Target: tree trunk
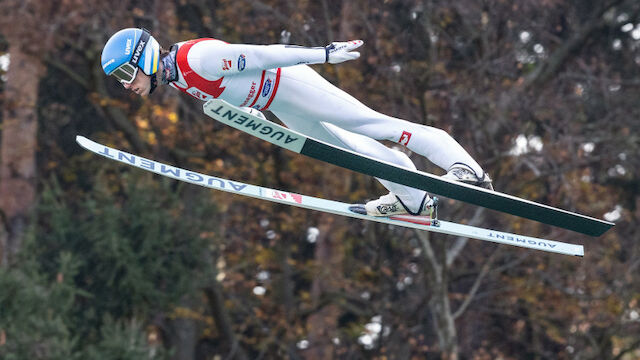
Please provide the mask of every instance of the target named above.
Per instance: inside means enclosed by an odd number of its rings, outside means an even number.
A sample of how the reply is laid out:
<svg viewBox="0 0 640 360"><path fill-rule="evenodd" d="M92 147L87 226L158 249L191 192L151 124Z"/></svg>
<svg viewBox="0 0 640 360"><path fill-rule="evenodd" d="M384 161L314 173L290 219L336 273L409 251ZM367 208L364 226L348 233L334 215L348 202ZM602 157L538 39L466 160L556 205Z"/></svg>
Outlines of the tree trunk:
<svg viewBox="0 0 640 360"><path fill-rule="evenodd" d="M451 310L447 285L447 280L436 284L432 287L433 295L429 305L435 324L439 342L442 352L442 359L453 360L458 359L458 346L457 333Z"/></svg>
<svg viewBox="0 0 640 360"><path fill-rule="evenodd" d="M27 228L36 193L37 114L36 105L38 97L38 87L39 81L44 72L44 66L39 60L22 52L19 39L10 39L9 53L11 58L4 95L5 99L3 112L2 135L0 155L0 213L2 221L0 228L0 266L9 266L15 259L15 255L19 250Z"/></svg>
<svg viewBox="0 0 640 360"><path fill-rule="evenodd" d="M442 359L453 360L458 359L458 345L457 332L454 321L453 314L450 304L448 288L449 283L448 272L448 267L446 266L447 252L446 244L444 239L439 238L433 240L435 258L441 270L440 275L432 284L433 296L429 304L432 315L433 315L440 346L442 351Z"/></svg>
<svg viewBox="0 0 640 360"><path fill-rule="evenodd" d="M330 41L344 41L351 40L354 36L353 23L353 19L356 18L357 13L356 4L351 1L347 1L342 3L342 7L340 11L340 19L341 17L339 32L340 39L330 39Z"/></svg>
<svg viewBox="0 0 640 360"><path fill-rule="evenodd" d="M199 331L197 321L192 318L183 316L172 319L168 322L171 329L171 345L173 352L172 360L191 360L195 359L196 349L199 335ZM190 296L184 296L179 302L178 307L188 309L193 309L198 306L197 302Z"/></svg>
<svg viewBox="0 0 640 360"><path fill-rule="evenodd" d="M329 301L323 301L324 298L330 296L334 299L335 295L327 295L340 291L339 287L342 277L342 263L344 256L340 240L342 236L330 232L335 226L335 217L330 215L322 215L319 227L320 234L317 239L315 253L315 258L319 270L312 284L311 294L316 310L308 319L307 323L308 339L311 346L303 353L304 359L334 359L334 346L332 342L337 335L338 319L340 315L340 310L338 305Z"/></svg>
<svg viewBox="0 0 640 360"><path fill-rule="evenodd" d="M233 322L227 309L224 303L224 297L222 287L214 277L212 277L208 286L203 290L206 296L209 304L211 313L213 317L218 331L221 335L224 342L231 348L225 358L230 359L243 360L248 359L248 355L245 352L240 342L233 329Z"/></svg>
<svg viewBox="0 0 640 360"><path fill-rule="evenodd" d="M427 260L431 269L427 274L430 288L432 292L432 296L429 302L429 309L433 317L434 328L438 336L439 345L442 353L442 358L448 360L454 360L458 359L459 348L456 328L454 318L449 299L448 284L447 250L444 239L432 239L432 234L420 231L415 231L419 238Z"/></svg>

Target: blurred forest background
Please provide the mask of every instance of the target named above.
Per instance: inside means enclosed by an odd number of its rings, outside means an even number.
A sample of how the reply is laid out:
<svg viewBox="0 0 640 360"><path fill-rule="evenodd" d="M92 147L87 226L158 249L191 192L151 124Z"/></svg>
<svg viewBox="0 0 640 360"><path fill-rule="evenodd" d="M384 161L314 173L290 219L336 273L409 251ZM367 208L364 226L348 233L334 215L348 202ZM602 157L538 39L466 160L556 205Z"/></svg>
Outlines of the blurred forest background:
<svg viewBox="0 0 640 360"><path fill-rule="evenodd" d="M0 196L0 358L5 359L517 359L639 359L640 355L640 249L638 223L640 219L640 3L636 0L455 0L298 0L146 0L142 1L50 0L1 0L0 5L0 93L1 111ZM231 43L325 45L334 40L364 39L361 59L342 64L313 66L320 74L380 112L448 130L488 170L498 191L616 222L618 226L598 239L447 200L439 211L443 219L585 245L586 257L576 258L381 225L234 196L172 181L86 153L73 141L77 134L147 157L203 173L304 194L350 202L374 198L386 193L374 179L293 154L211 120L202 113L200 103L168 87L143 100L102 73L99 56L106 40L120 28L146 26L163 46L196 37L215 37ZM412 156L420 169L442 174L424 159Z"/></svg>

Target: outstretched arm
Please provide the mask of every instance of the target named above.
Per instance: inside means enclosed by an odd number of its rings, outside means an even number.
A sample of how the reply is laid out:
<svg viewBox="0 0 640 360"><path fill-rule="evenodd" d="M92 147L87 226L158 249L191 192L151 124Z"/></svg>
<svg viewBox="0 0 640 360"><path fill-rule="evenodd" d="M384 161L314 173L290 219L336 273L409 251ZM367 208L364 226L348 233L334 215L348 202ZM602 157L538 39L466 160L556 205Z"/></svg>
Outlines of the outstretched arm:
<svg viewBox="0 0 640 360"><path fill-rule="evenodd" d="M315 47L311 48L286 45L255 45L227 44L217 41L208 42L201 55L202 68L211 76L219 77L237 74L245 71L270 69L305 64L321 64L327 62L334 64L358 58L361 54L353 50L364 44L360 39L347 42L334 42L325 47Z"/></svg>

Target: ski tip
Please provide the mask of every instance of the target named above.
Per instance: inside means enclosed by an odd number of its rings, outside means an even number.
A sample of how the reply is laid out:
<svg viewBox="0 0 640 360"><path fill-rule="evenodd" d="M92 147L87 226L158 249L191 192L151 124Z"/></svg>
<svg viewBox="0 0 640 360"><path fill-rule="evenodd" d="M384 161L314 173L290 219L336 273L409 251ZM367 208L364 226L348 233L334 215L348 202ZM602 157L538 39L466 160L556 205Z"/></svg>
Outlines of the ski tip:
<svg viewBox="0 0 640 360"><path fill-rule="evenodd" d="M75 139L78 144L86 148L90 140L89 140L85 137L77 134Z"/></svg>
<svg viewBox="0 0 640 360"><path fill-rule="evenodd" d="M364 204L356 204L349 206L349 210L355 213L361 214L363 215L367 215L367 212L365 208Z"/></svg>

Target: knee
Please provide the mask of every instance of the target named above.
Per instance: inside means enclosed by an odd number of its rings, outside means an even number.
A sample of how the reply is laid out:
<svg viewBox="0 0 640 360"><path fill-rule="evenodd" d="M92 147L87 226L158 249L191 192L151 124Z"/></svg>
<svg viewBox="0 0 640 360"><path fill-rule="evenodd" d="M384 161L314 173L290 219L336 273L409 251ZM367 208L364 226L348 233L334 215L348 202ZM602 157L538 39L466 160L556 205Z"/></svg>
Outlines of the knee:
<svg viewBox="0 0 640 360"><path fill-rule="evenodd" d="M416 169L416 166L406 154L398 150L392 148L388 148L390 149L390 153L395 159L394 163L411 169Z"/></svg>
<svg viewBox="0 0 640 360"><path fill-rule="evenodd" d="M419 128L410 129L414 131L403 131L398 142L398 143L407 147L411 148L412 145L416 145L425 141L430 142L437 142L442 141L447 142L452 138L450 134L446 131L439 128L424 125L420 125Z"/></svg>
<svg viewBox="0 0 640 360"><path fill-rule="evenodd" d="M424 125L422 125L426 130L429 133L433 136L444 137L450 137L449 133L446 131L440 128Z"/></svg>

